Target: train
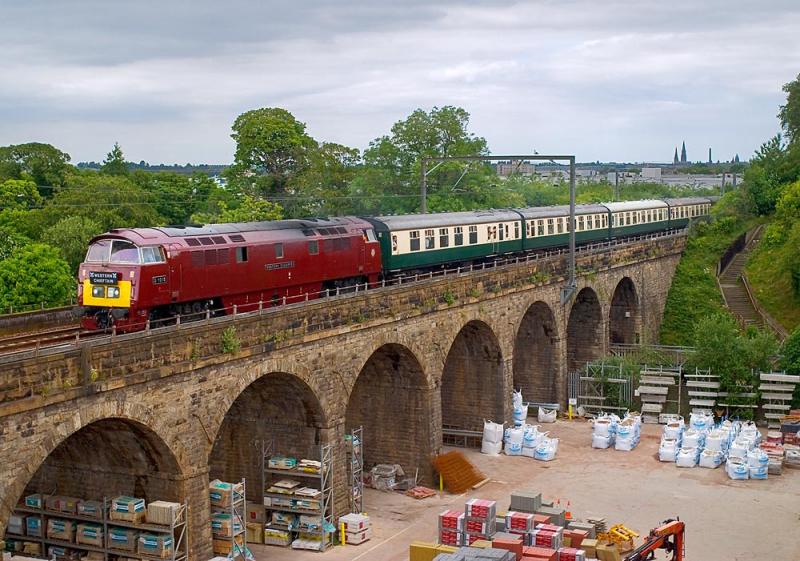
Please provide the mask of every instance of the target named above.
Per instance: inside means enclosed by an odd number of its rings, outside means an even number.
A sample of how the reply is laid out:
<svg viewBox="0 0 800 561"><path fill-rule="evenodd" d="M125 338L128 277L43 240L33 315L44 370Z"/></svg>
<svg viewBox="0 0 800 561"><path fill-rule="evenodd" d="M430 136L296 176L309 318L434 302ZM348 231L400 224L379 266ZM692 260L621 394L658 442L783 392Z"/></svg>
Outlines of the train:
<svg viewBox="0 0 800 561"><path fill-rule="evenodd" d="M559 248L570 244L569 206L543 207L367 217L348 216L331 218L295 219L262 222L114 229L90 240L85 259L78 270L78 297L82 328L93 330L137 331L154 322L168 323L178 317L195 318L249 311L318 297L332 291L347 290L359 285L374 286L391 277L479 262L497 257ZM690 221L707 216L714 201L709 198L694 197L575 205L575 243L582 244L687 227Z"/></svg>

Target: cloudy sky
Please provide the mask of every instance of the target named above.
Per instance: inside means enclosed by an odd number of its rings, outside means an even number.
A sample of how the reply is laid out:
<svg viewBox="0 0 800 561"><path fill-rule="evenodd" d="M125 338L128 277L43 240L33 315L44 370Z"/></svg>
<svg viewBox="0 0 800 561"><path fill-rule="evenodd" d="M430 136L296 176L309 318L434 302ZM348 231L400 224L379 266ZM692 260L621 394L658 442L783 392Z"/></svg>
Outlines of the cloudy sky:
<svg viewBox="0 0 800 561"><path fill-rule="evenodd" d="M494 154L526 151L575 153L579 160L649 161L670 159L675 146L685 139L690 159L705 160L710 146L716 158L749 157L758 145L779 130L776 113L784 98L780 87L800 73L800 0L533 0L518 2L435 0L340 0L188 1L0 0L3 28L0 38L0 145L37 141L49 142L70 153L74 161L101 160L117 140L129 160L229 163L234 149L229 129L236 116L253 107L282 106L306 123L313 137L362 148L416 108L454 104L470 111L472 131L486 137Z"/></svg>

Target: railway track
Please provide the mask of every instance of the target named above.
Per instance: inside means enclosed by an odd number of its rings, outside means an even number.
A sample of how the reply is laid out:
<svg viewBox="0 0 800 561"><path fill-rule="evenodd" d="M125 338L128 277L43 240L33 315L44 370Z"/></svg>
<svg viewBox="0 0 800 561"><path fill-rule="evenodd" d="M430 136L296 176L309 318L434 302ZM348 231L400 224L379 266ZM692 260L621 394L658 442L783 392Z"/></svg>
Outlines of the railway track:
<svg viewBox="0 0 800 561"><path fill-rule="evenodd" d="M7 336L0 337L0 355L14 353L20 351L54 346L78 341L82 338L90 337L94 334L81 328L79 325L67 326L24 333L15 334Z"/></svg>

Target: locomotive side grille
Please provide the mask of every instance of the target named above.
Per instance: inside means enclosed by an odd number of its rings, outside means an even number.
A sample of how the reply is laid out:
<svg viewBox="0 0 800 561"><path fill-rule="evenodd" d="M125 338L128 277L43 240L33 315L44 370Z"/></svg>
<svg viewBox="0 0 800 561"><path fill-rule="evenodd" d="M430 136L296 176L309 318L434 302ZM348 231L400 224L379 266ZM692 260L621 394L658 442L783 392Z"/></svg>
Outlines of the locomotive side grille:
<svg viewBox="0 0 800 561"><path fill-rule="evenodd" d="M244 242L245 240L243 236L239 234L230 234L229 237L230 241L235 243L240 242Z"/></svg>
<svg viewBox="0 0 800 561"><path fill-rule="evenodd" d="M185 240L189 246L200 246L201 244L199 240L195 238L186 238L186 240Z"/></svg>
<svg viewBox="0 0 800 561"><path fill-rule="evenodd" d="M192 251L191 254L191 261L193 267L203 267L205 262L204 258L203 251Z"/></svg>
<svg viewBox="0 0 800 561"><path fill-rule="evenodd" d="M215 244L219 244L223 245L226 243L224 237L220 236L216 236L212 238Z"/></svg>
<svg viewBox="0 0 800 561"><path fill-rule="evenodd" d="M203 245L214 245L214 244L213 240L209 237L202 237L198 239L202 244Z"/></svg>

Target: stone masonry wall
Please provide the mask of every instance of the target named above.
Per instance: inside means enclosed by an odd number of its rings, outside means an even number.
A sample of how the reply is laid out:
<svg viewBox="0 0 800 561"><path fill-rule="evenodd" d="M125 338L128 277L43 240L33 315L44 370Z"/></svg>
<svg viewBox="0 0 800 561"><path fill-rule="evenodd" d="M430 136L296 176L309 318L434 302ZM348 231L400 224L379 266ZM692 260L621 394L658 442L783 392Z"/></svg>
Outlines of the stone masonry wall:
<svg viewBox="0 0 800 561"><path fill-rule="evenodd" d="M469 324L485 326L472 335L482 353L500 366L487 381L486 368L462 370L466 384L475 384L494 399L478 406L510 419L510 396L517 335L528 308L540 301L552 312L556 334L556 398L566 399L567 323L575 300L562 306L559 299L564 259L556 258L427 281L253 316L230 318L87 344L83 349L51 356L0 362L0 516L1 534L18 499L35 485L68 481L83 464L75 454L52 453L74 433L83 438L85 427L111 418L137 428L158 454L165 477L133 481L143 493L167 493L163 481L175 481L174 494L190 502L191 560L211 558L207 485L211 474L233 475L253 458L241 448L269 432L265 426L275 422L284 399L294 414L280 419L296 429L282 446L332 443L334 458L334 512L339 515L348 509L344 440L346 428L357 423L380 431L381 442L373 435L365 437L370 462L393 461L432 477L427 459L441 448L441 418L448 415L442 394L443 374L455 368L447 359L460 332ZM589 343L593 349L605 349L608 339L608 318L614 289L623 278L630 278L636 290L643 340L654 341L672 275L683 246L683 238L666 238L660 245L636 244L581 257L578 285L595 295L602 311L602 328ZM232 355L221 352L222 332L233 326L242 349ZM101 471L123 478L142 464L113 464L107 455ZM372 419L364 408L369 401L381 405L379 417ZM395 351L370 364L371 356L388 346ZM268 410L264 423L250 413ZM64 488L97 492L86 486Z"/></svg>

